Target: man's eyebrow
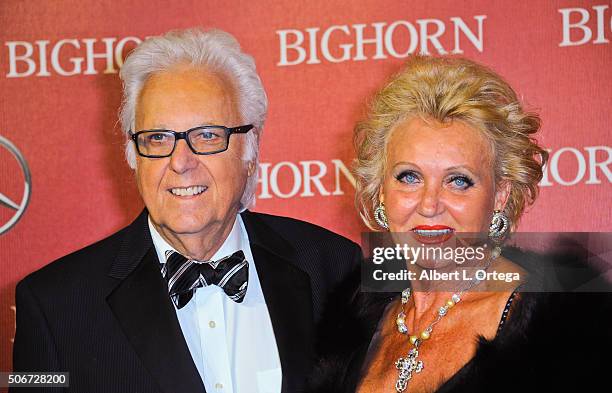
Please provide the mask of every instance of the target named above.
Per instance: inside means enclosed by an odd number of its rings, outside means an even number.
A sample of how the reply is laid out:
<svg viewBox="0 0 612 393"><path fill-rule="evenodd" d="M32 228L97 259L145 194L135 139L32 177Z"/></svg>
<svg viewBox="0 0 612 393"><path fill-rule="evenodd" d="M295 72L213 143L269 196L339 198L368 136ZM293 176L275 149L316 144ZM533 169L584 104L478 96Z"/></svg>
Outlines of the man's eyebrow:
<svg viewBox="0 0 612 393"><path fill-rule="evenodd" d="M147 128L152 130L156 129L165 130L182 131L186 131L186 130L204 126L219 125L219 124L212 122L200 122L202 123L197 123L194 125L184 130L175 130L167 127L164 123L156 124L153 127Z"/></svg>

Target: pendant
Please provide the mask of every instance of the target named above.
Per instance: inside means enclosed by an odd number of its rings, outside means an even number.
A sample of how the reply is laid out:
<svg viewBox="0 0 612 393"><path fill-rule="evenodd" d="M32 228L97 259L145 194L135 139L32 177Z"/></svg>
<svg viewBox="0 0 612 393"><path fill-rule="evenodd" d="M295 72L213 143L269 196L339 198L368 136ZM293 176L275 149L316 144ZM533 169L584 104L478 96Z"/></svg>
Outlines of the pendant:
<svg viewBox="0 0 612 393"><path fill-rule="evenodd" d="M396 392L400 393L405 391L407 387L408 383L412 377L413 371L417 373L421 372L423 368L423 361L416 361L419 354L417 348L412 348L409 352L407 356L403 358L399 358L395 363L396 369L398 369L399 373L398 379L395 386Z"/></svg>

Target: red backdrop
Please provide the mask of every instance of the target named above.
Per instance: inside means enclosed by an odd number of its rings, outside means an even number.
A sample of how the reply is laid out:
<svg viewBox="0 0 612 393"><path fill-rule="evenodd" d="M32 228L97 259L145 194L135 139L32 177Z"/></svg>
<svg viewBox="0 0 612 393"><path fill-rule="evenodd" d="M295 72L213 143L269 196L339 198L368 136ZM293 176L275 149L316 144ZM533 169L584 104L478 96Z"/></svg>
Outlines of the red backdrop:
<svg viewBox="0 0 612 393"><path fill-rule="evenodd" d="M0 237L0 370L9 370L14 324L14 286L23 276L57 258L108 235L130 222L143 207L122 153L122 139L116 117L122 91L117 73L122 59L139 39L172 29L196 26L221 28L235 35L248 53L253 54L269 96L270 108L261 148L262 177L256 210L300 218L329 228L358 241L362 229L353 206L354 189L347 171L354 156L351 141L352 126L363 113L366 101L409 53L460 54L490 66L506 77L529 106L540 111L543 121L542 142L553 153L539 200L524 218L520 229L534 231L610 231L612 150L610 140L612 10L609 0L536 2L471 0L459 4L452 0L355 2L316 0L303 3L285 0L247 2L179 1L172 2L136 0L128 2L92 0L35 2L11 0L0 3L0 135L18 147L31 171L32 199L19 222ZM7 200L20 204L24 191L24 176L19 164L6 147L0 143L0 227L16 213Z"/></svg>

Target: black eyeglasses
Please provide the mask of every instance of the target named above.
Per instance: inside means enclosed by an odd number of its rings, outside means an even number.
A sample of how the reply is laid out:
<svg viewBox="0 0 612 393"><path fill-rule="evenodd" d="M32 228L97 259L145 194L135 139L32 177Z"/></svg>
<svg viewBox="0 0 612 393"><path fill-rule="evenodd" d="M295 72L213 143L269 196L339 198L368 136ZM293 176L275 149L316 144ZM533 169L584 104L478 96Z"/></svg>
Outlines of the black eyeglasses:
<svg viewBox="0 0 612 393"><path fill-rule="evenodd" d="M171 156L176 146L177 140L184 139L193 153L200 155L209 155L219 153L228 149L229 143L229 139L232 134L243 134L249 132L254 126L251 124L235 127L229 127L214 125L208 125L195 127L183 132L161 129L145 130L134 133L130 130L129 135L135 144L139 155L150 158L161 158Z"/></svg>

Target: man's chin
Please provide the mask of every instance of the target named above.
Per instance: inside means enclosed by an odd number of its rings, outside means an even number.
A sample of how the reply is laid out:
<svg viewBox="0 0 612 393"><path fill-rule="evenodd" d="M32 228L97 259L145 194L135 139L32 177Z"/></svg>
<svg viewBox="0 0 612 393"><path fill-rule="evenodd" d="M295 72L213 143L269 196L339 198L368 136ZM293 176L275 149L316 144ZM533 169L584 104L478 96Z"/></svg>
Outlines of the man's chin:
<svg viewBox="0 0 612 393"><path fill-rule="evenodd" d="M152 220L155 225L160 231L168 236L184 236L195 235L213 230L214 225L212 220L208 217L204 218L200 218L185 216L176 219L166 220L159 220L159 223Z"/></svg>
<svg viewBox="0 0 612 393"><path fill-rule="evenodd" d="M163 231L170 235L179 236L185 236L196 235L208 232L211 230L210 225L206 225L205 223L199 223L195 224L180 224L166 225L162 227Z"/></svg>

